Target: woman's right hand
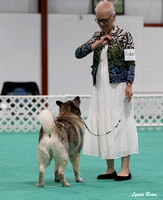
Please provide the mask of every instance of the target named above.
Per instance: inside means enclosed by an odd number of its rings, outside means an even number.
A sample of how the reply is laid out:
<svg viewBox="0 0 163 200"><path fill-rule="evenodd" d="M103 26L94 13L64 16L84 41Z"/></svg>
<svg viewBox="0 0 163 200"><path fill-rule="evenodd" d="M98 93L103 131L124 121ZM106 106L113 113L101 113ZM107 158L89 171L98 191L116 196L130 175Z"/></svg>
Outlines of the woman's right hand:
<svg viewBox="0 0 163 200"><path fill-rule="evenodd" d="M102 47L106 45L108 42L108 41L112 40L112 37L108 35L104 35L106 36L102 36L100 40L98 40L94 43L93 43L91 47L92 49L93 50L94 50L99 47L102 46Z"/></svg>

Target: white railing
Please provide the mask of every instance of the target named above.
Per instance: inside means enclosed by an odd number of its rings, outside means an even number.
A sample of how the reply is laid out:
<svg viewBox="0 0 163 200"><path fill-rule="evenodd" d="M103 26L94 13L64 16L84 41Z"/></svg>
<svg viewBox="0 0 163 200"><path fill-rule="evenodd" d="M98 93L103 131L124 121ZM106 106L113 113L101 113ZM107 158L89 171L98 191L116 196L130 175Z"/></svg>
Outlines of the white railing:
<svg viewBox="0 0 163 200"><path fill-rule="evenodd" d="M163 126L163 93L147 93L143 92L145 93L136 93L134 96L134 106L135 110L134 115L135 113L135 118L137 126Z"/></svg>
<svg viewBox="0 0 163 200"><path fill-rule="evenodd" d="M47 109L51 111L56 117L58 113L58 107L56 104L56 100L66 101L73 98L77 95L58 95L56 96L0 96L0 132L4 131L8 132L13 131L17 132L22 131L26 132L28 131L32 131L34 132L40 129L40 125L37 119L38 115L42 109ZM137 126L163 126L163 94L148 94L144 93L142 94L138 93L134 95L135 118ZM90 99L91 95L79 95L81 99L81 107L80 105L82 116L85 120L88 115Z"/></svg>

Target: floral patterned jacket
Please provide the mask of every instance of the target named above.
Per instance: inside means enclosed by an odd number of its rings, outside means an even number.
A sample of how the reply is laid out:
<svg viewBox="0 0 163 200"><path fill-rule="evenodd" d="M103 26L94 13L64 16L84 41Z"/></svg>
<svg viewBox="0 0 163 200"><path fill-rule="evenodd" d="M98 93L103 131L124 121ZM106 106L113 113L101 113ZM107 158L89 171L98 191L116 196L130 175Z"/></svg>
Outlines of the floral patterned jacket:
<svg viewBox="0 0 163 200"><path fill-rule="evenodd" d="M133 83L135 75L135 60L132 60L126 61L124 55L124 50L127 49L134 49L134 45L132 36L131 36L130 32L127 31L123 29L121 29L116 25L114 25L110 35L110 36L114 38L108 43L108 48L107 52L108 64L109 75L110 83L115 83L128 82ZM100 31L96 32L95 32L91 39L86 42L78 48L76 49L75 54L76 58L82 58L86 56L93 51L91 49L91 44L100 39L103 35L104 34ZM99 47L94 50L93 59L93 65L90 67L92 68L93 84L94 86L96 83L96 76L100 59L101 52L103 47Z"/></svg>

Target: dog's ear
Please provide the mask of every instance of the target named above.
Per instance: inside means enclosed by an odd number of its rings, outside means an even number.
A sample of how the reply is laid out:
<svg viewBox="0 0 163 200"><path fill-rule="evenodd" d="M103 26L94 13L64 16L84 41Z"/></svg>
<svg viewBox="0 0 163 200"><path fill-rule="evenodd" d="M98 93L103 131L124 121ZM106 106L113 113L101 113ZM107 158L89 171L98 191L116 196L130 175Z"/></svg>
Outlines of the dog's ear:
<svg viewBox="0 0 163 200"><path fill-rule="evenodd" d="M80 110L79 105L76 105L76 102L73 100L70 104L71 108L76 111L75 112L75 113L80 116L81 114Z"/></svg>
<svg viewBox="0 0 163 200"><path fill-rule="evenodd" d="M60 107L62 107L60 106L64 103L60 101L56 101L56 104Z"/></svg>
<svg viewBox="0 0 163 200"><path fill-rule="evenodd" d="M78 108L79 108L81 101L80 102L80 97L78 96L76 96L73 100L74 105Z"/></svg>
<svg viewBox="0 0 163 200"><path fill-rule="evenodd" d="M73 109L77 109L77 106L73 103L75 102L71 102L70 105Z"/></svg>

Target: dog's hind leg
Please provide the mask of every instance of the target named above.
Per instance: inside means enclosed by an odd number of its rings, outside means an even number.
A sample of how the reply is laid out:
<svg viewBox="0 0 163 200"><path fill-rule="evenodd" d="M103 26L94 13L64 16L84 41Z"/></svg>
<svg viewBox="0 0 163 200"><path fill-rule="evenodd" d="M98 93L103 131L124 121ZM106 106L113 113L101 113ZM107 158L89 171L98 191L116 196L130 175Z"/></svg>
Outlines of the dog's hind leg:
<svg viewBox="0 0 163 200"><path fill-rule="evenodd" d="M80 153L75 154L77 155L70 156L70 161L71 161L74 173L76 182L82 182L83 180L80 176L79 171L79 167Z"/></svg>
<svg viewBox="0 0 163 200"><path fill-rule="evenodd" d="M41 164L39 168L39 177L37 185L37 187L43 187L44 185L44 172L45 168L43 164Z"/></svg>
<svg viewBox="0 0 163 200"><path fill-rule="evenodd" d="M63 187L69 187L70 185L66 180L64 176L64 172L68 162L68 156L67 154L66 158L64 158L62 157L58 164L58 173L59 179L62 184Z"/></svg>
<svg viewBox="0 0 163 200"><path fill-rule="evenodd" d="M37 151L37 155L39 166L39 177L37 185L37 187L43 187L44 185L44 172L46 167L50 164L51 158L50 154L49 153L46 149L41 147L41 146L38 145Z"/></svg>

